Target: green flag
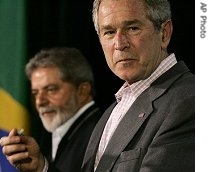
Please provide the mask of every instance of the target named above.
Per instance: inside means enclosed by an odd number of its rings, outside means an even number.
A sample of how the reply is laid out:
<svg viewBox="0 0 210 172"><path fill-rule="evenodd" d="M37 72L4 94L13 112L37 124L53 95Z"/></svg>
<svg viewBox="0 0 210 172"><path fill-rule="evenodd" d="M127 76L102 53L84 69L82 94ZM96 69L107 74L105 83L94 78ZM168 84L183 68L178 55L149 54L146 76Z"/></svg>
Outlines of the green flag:
<svg viewBox="0 0 210 172"><path fill-rule="evenodd" d="M24 71L24 67L27 59L26 56L26 34L26 4L25 0L0 0L0 129L8 131L14 128L24 128L25 132L29 134L29 125L30 127L29 119L29 115L26 106L29 95L27 95L27 82Z"/></svg>

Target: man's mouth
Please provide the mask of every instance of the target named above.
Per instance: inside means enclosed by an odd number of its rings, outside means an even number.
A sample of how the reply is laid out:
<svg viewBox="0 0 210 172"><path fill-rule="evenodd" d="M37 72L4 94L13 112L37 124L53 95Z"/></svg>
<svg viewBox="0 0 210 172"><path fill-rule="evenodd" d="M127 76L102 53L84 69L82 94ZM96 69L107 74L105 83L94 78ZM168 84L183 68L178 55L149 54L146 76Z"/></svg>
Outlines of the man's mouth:
<svg viewBox="0 0 210 172"><path fill-rule="evenodd" d="M52 111L47 111L40 113L44 116L53 114L57 111L53 110L50 110Z"/></svg>
<svg viewBox="0 0 210 172"><path fill-rule="evenodd" d="M52 108L40 108L39 111L39 113L43 116L51 115L56 113L56 110Z"/></svg>
<svg viewBox="0 0 210 172"><path fill-rule="evenodd" d="M120 59L122 60L118 60L117 63L129 63L135 60L136 59Z"/></svg>

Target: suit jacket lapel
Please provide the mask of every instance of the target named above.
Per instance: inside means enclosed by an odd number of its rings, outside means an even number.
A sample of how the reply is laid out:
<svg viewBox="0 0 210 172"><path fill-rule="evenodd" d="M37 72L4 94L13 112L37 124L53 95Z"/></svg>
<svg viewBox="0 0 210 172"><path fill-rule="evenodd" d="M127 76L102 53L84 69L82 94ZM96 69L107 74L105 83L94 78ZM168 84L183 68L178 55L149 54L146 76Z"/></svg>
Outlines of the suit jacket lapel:
<svg viewBox="0 0 210 172"><path fill-rule="evenodd" d="M75 122L71 128L70 130L72 130L67 134L68 138L66 139L71 140L72 138L75 134L80 128L84 123L85 122L86 122L88 118L91 118L92 114L93 116L95 112L100 110L99 109L95 104L90 107L84 112L83 113Z"/></svg>
<svg viewBox="0 0 210 172"><path fill-rule="evenodd" d="M142 125L145 120L146 120L153 110L150 98L151 97L149 91L146 91L140 96L138 98L131 107L128 112L127 112L118 126L109 142L105 151L98 165L96 172L103 171L104 167L106 167L106 170L110 171L115 161L119 155L122 151L127 145ZM116 146L112 147L114 146L112 145L118 145Z"/></svg>
<svg viewBox="0 0 210 172"><path fill-rule="evenodd" d="M84 122L89 118L97 111L100 109L98 108L95 104L91 106L82 114L81 115L73 124L68 130L66 134L64 136L59 144L58 149L56 155L55 162L58 159L61 154L61 153L65 147L67 143L67 142L71 142L73 138L75 135L75 134Z"/></svg>
<svg viewBox="0 0 210 172"><path fill-rule="evenodd" d="M116 102L114 102L104 113L99 121L96 126L92 134L87 147L89 148L86 151L82 167L83 171L93 171L94 163L95 163L95 159L97 151L101 136L103 132L103 130L109 117L111 113L111 112L116 104Z"/></svg>

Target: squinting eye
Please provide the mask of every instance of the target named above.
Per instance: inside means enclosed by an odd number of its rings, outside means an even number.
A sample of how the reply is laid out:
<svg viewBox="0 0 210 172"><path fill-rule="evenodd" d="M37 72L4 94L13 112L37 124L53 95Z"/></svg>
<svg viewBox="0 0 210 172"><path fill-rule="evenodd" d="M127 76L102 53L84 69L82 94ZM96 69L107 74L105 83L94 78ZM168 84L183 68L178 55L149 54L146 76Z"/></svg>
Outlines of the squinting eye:
<svg viewBox="0 0 210 172"><path fill-rule="evenodd" d="M37 94L37 92L32 92L31 94L33 98L35 98Z"/></svg>
<svg viewBox="0 0 210 172"><path fill-rule="evenodd" d="M139 30L139 28L137 27L129 27L129 30L134 31Z"/></svg>
<svg viewBox="0 0 210 172"><path fill-rule="evenodd" d="M54 87L52 88L48 88L47 91L51 93L55 92L59 89Z"/></svg>
<svg viewBox="0 0 210 172"><path fill-rule="evenodd" d="M135 27L137 26L133 27L128 27L127 29L127 33L130 35L135 35L140 34L141 30L140 27Z"/></svg>
<svg viewBox="0 0 210 172"><path fill-rule="evenodd" d="M105 35L112 35L116 32L112 31L106 31L102 34Z"/></svg>

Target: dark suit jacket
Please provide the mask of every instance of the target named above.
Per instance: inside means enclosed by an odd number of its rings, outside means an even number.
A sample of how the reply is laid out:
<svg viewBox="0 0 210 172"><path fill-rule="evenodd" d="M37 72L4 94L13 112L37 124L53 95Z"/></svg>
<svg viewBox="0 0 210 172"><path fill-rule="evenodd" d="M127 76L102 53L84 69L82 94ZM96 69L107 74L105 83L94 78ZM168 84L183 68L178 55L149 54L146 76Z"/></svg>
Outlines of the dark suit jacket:
<svg viewBox="0 0 210 172"><path fill-rule="evenodd" d="M159 78L146 90L139 96L125 115L117 128L106 149L102 157L96 170L96 172L194 172L194 154L195 150L194 143L195 139L194 132L194 115L195 109L194 105L195 99L194 95L195 89L195 83L194 76L188 69L183 62L179 62L173 67ZM106 123L116 103L116 102L107 109L95 128L90 139L83 163L82 172L93 172L95 158L101 136Z"/></svg>
<svg viewBox="0 0 210 172"><path fill-rule="evenodd" d="M82 163L87 145L93 129L98 121L102 114L99 109L96 105L93 105L87 109L74 123L69 129L65 135L62 139L58 147L57 153L54 162L51 162L48 171L52 172L56 171L57 172L80 172ZM48 145L48 151L50 155L47 157L51 157L51 145ZM48 158L48 161L50 161L50 158Z"/></svg>

